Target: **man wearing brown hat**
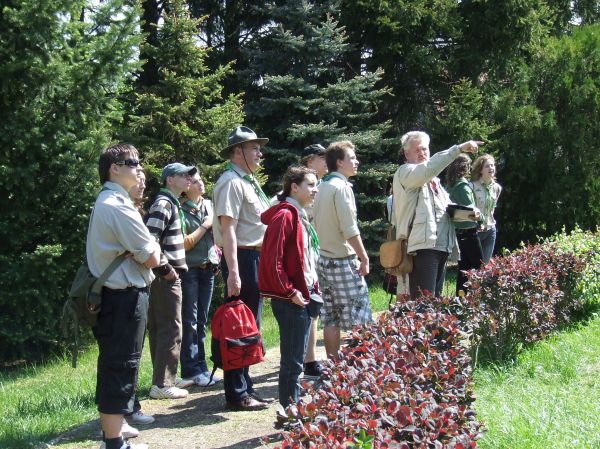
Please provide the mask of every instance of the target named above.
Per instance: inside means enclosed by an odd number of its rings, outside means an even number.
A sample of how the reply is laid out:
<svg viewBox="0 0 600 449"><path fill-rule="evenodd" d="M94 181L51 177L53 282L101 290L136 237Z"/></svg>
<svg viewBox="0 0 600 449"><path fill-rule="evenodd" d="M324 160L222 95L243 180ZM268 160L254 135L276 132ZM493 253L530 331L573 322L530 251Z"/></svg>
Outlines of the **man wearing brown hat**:
<svg viewBox="0 0 600 449"><path fill-rule="evenodd" d="M270 207L270 202L262 190L254 175L261 163L261 147L268 142L268 138L259 138L249 127L239 126L232 131L228 137L228 145L220 153L222 157L229 160L226 170L216 182L213 195L215 215L218 219L213 222L213 230L216 242L223 248L222 271L225 282L225 297L239 296L252 311L260 328L263 302L258 289L258 266L265 228L260 219L260 214ZM254 410L265 408L272 400L260 398L253 388L253 383L247 368L224 371L224 380L225 396L228 407L237 409Z"/></svg>

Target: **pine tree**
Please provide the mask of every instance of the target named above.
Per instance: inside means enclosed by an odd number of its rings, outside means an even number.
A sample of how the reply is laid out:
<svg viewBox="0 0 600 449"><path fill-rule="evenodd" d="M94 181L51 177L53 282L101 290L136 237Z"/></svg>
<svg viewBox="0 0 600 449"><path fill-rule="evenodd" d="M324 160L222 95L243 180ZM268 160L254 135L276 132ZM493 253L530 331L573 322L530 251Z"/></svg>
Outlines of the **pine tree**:
<svg viewBox="0 0 600 449"><path fill-rule="evenodd" d="M336 140L349 139L356 145L361 166L355 189L363 233L371 249L378 248L376 235L381 233L386 180L393 172L394 166L384 161L396 160L395 140L386 137L390 127L389 122L377 123L378 107L387 90L375 87L382 75L380 71L348 74L344 62L346 53L351 51L344 29L338 24L339 3L335 1L310 2L305 0L295 0L271 6L272 25L265 34L257 37L247 49L249 64L248 70L241 73L242 78L251 82L247 87L247 124L271 139L266 150L265 169L271 180L270 190L274 193L281 175L287 166L298 161L299 153L304 146L317 142L325 145Z"/></svg>
<svg viewBox="0 0 600 449"><path fill-rule="evenodd" d="M0 292L0 360L43 354L56 344L61 305L77 265L83 261L88 216L95 195L99 189L97 163L100 152L111 139L111 122L120 118L121 107L116 99L125 77L132 73L139 37L136 33L139 12L133 3L125 0L109 0L91 5L84 0L51 0L43 2L8 0L0 8L0 91L0 205L4 212L0 218Z"/></svg>
<svg viewBox="0 0 600 449"><path fill-rule="evenodd" d="M153 59L157 71L158 79L156 83L139 85L130 97L130 111L125 120L123 135L143 150L144 164L160 168L170 162L177 161L200 164L215 164L221 162L217 151L224 146L227 135L234 126L242 121L241 101L239 96L222 97L222 81L231 71L231 65L226 65L210 71L205 61L209 50L199 42L200 20L191 18L188 8L183 0L172 0L164 4L161 13L162 21L152 42L145 42L142 48L144 53Z"/></svg>

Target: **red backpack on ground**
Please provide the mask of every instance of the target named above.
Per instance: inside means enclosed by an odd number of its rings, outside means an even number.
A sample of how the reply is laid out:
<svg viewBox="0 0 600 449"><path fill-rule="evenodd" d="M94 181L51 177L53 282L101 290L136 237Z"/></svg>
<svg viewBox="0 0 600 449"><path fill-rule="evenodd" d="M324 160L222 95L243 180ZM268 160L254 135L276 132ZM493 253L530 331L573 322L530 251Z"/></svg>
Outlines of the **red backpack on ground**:
<svg viewBox="0 0 600 449"><path fill-rule="evenodd" d="M211 359L214 363L213 374L217 367L227 370L238 369L262 362L264 358L264 352L261 333L258 329L253 313L241 299L235 298L226 302L217 308L212 319L211 328L212 333L211 346Z"/></svg>

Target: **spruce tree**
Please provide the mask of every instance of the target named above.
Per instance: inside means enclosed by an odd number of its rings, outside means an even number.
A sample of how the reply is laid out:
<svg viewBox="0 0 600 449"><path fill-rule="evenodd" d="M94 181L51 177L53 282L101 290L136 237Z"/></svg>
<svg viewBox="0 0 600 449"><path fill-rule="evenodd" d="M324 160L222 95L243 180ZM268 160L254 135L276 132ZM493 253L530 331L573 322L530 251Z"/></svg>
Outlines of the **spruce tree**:
<svg viewBox="0 0 600 449"><path fill-rule="evenodd" d="M153 84L138 84L130 97L130 111L124 123L122 134L143 150L144 164L161 168L168 163L176 161L199 164L215 164L221 162L217 151L224 146L228 134L234 126L242 121L241 101L239 96L224 97L222 91L222 81L231 71L231 65L220 66L215 71L208 68L205 61L209 50L199 42L200 20L191 17L187 6L183 0L173 0L165 3L161 11L161 23L157 30L155 39L145 42L142 47L143 53L152 58L157 70L157 81Z"/></svg>
<svg viewBox="0 0 600 449"><path fill-rule="evenodd" d="M396 161L397 150L394 140L387 137L391 123L379 121L377 116L379 104L387 91L376 86L382 75L380 71L348 74L344 62L346 53L352 50L348 43L345 31L338 23L339 3L335 1L310 2L305 0L295 0L271 6L272 26L262 35L257 37L247 48L249 64L248 70L241 73L242 78L250 82L247 86L247 123L260 134L270 138L265 157L265 169L271 180L269 188L273 194L277 189L280 176L289 165L298 161L300 152L304 146L318 142L326 145L332 141L348 139L355 144L361 165L355 188L363 237L371 250L377 249L384 211L386 182L396 166L385 162Z"/></svg>
<svg viewBox="0 0 600 449"><path fill-rule="evenodd" d="M132 72L139 38L136 32L139 12L131 1L108 0L91 4L84 0L51 0L43 2L8 0L0 6L0 91L0 206L4 212L0 217L0 327L0 360L42 355L58 341L61 306L77 266L82 263L90 207L99 188L97 169L99 153L111 139L111 122L119 119L121 107L116 99L126 76Z"/></svg>

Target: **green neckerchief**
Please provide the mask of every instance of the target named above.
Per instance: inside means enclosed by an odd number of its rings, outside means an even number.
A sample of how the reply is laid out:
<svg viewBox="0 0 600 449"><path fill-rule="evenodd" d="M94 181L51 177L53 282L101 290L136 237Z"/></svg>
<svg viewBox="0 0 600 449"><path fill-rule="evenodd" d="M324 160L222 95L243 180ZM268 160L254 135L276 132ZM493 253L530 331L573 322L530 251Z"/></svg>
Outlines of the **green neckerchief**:
<svg viewBox="0 0 600 449"><path fill-rule="evenodd" d="M485 204L485 224L487 225L488 216L490 215L495 207L495 200L493 196L493 181L488 184L484 184L482 181L482 185L484 186L486 195Z"/></svg>
<svg viewBox="0 0 600 449"><path fill-rule="evenodd" d="M233 166L232 162L228 162L226 166L226 170L231 170L243 179L249 182L253 187L257 195L261 201L263 201L264 204L268 209L271 205L271 203L254 176L247 174L243 176L238 173Z"/></svg>
<svg viewBox="0 0 600 449"><path fill-rule="evenodd" d="M287 197L285 200L292 205L297 208L299 214L301 223L306 229L309 236L309 244L318 255L320 251L320 244L318 236L313 226L310 222L306 213L296 199L292 197Z"/></svg>
<svg viewBox="0 0 600 449"><path fill-rule="evenodd" d="M183 235L185 236L186 230L185 219L183 211L181 207L181 205L178 199L174 197L173 193L170 190L166 188L161 188L160 191L162 193L166 196L170 198L177 207L180 220L181 224L181 230Z"/></svg>
<svg viewBox="0 0 600 449"><path fill-rule="evenodd" d="M345 178L340 174L336 172L333 172L329 173L322 178L322 182L326 182L334 178L338 178L346 181L348 180Z"/></svg>
<svg viewBox="0 0 600 449"><path fill-rule="evenodd" d="M315 229L311 223L306 218L306 222L308 225L308 231L311 237L311 243L313 248L318 255L320 251L320 243Z"/></svg>

